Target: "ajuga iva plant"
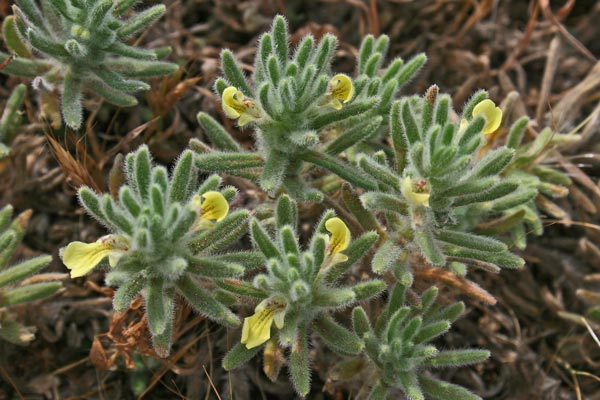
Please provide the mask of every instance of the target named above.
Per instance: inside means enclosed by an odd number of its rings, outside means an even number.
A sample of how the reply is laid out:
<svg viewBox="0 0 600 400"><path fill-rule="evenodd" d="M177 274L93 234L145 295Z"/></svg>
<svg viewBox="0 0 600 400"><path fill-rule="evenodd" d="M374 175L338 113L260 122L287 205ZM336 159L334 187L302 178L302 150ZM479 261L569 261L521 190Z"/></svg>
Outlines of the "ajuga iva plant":
<svg viewBox="0 0 600 400"><path fill-rule="evenodd" d="M127 44L128 40L145 29L165 13L166 7L160 4L123 19L136 0L42 0L38 3L34 0L16 0L13 9L14 15L6 18L3 24L3 33L6 44L15 57L2 71L6 73L27 77L34 77L34 87L43 87L49 90L58 89L61 94L61 108L65 123L75 129L82 125L82 92L97 94L110 103L123 107L137 105L137 100L131 93L150 88L142 79L173 73L178 68L175 64L159 61L171 51L167 48L154 50L140 48ZM9 57L1 53L2 60Z"/></svg>
<svg viewBox="0 0 600 400"><path fill-rule="evenodd" d="M13 210L12 206L6 206L0 210L0 339L17 344L24 344L34 339L33 328L27 327L19 323L11 312L11 306L41 299L54 294L62 285L53 277L46 278L40 275L34 275L47 266L52 260L51 256L45 255L22 261L15 265L11 265L10 261L18 245L24 236L31 213L31 211L27 211L19 215L12 221Z"/></svg>
<svg viewBox="0 0 600 400"><path fill-rule="evenodd" d="M463 276L468 263L489 269L500 267L517 268L523 266L523 260L509 251L507 245L491 235L477 234L473 228L476 224L501 213L508 208L523 204L534 198L537 193L536 189L524 185L515 177L507 178L500 175L513 160L514 149L504 146L482 153L481 149L486 139L486 133L497 129L501 121L501 110L495 106L483 91L476 94L465 107L460 125L450 121L450 97L443 95L439 97L435 86L429 89L425 97L408 97L394 103L390 115L391 149L356 156L359 166L376 182L378 189L359 196L365 208L381 214L388 236L372 260L374 271L382 273L392 265L399 279L405 279L411 257L423 254L430 264L450 267Z"/></svg>
<svg viewBox="0 0 600 400"><path fill-rule="evenodd" d="M10 144L20 128L22 120L20 109L24 102L26 91L26 86L20 83L13 91L6 103L4 110L0 119L0 159L7 157L10 153Z"/></svg>
<svg viewBox="0 0 600 400"><path fill-rule="evenodd" d="M239 325L239 318L214 297L211 291L213 279L240 277L245 270L242 264L261 263L262 257L252 252L229 253L224 251L247 231L247 210L239 210L229 213L229 201L235 196L236 190L230 186L219 191L220 177L212 175L199 185L197 172L193 164L193 155L190 150L184 151L178 160L170 177L163 166L153 166L147 146L143 146L125 158L124 167L125 180L114 199L110 194L98 195L85 186L79 190L79 198L86 211L108 228L112 232L93 243L73 242L61 250L60 254L72 277L83 276L106 258L111 268L106 277L107 285L118 287L113 302L116 311L123 311L140 292L144 296L149 329L152 335L155 351L163 358L169 354L177 295L183 297L195 310L220 324L231 326Z"/></svg>
<svg viewBox="0 0 600 400"><path fill-rule="evenodd" d="M347 286L336 283L337 279L356 263L375 242L379 236L373 232L368 232L353 240L344 222L330 211L325 212L315 229L308 249L303 251L300 246L296 229L297 221L297 207L294 201L286 195L281 195L276 203L274 237L269 234L265 223L253 218L249 225L254 245L266 258L267 271L256 276L251 284L235 280L225 280L220 283L222 288L258 301L254 315L245 319L240 343L233 347L223 360L224 367L228 370L246 362L259 352L264 343L265 371L272 380L277 378L273 357L269 357L278 346L289 349L288 365L294 387L300 395L305 396L310 390L309 344L311 331L321 338L324 344L337 353L347 355L358 354L362 349L362 342L350 331L335 321L330 312L346 307L354 302L375 296L385 290L386 284L379 280L369 280Z"/></svg>
<svg viewBox="0 0 600 400"><path fill-rule="evenodd" d="M483 222L476 227L476 231L490 235L508 233L510 240L516 247L524 249L526 245L526 239L528 232L540 236L543 232L543 226L541 215L544 214L561 219L567 215L552 199L564 197L568 194L568 187L571 183L571 179L563 172L553 167L548 161L561 143L578 140L579 136L573 134L567 135L554 132L549 128L545 128L530 142L522 143L528 126L529 118L525 116L514 122L510 128L506 140L506 147L514 149L515 157L502 174L508 178L518 182L524 190L538 193L536 196L523 203L518 201L516 205L511 204L511 197L507 198L501 214L496 219Z"/></svg>
<svg viewBox="0 0 600 400"><path fill-rule="evenodd" d="M391 292L387 305L377 319L374 328L370 323L367 315L362 307L356 307L353 311L353 326L356 334L364 340L365 348L364 354L369 361L367 371L355 370L366 374L357 399L382 400L400 398L399 391L411 400L435 399L440 400L481 400L481 398L463 387L440 380L433 375L430 370L438 368L453 368L481 362L489 357L489 351L476 349L440 350L431 342L448 331L452 323L464 312L464 305L461 301L444 307L436 303L438 289L432 286L420 296L414 295L411 302L407 301L407 287L397 283Z"/></svg>
<svg viewBox="0 0 600 400"><path fill-rule="evenodd" d="M253 179L266 191L273 194L282 188L295 198L314 201L321 201L324 194L307 184L309 165L313 164L335 174L356 186L375 190L373 182L354 166L342 160L339 155L350 147L377 134L393 100L402 85L408 81L425 62L425 55L419 55L405 65L400 59L394 60L387 69L380 69L390 40L385 35L376 40L368 35L361 47L358 76L355 82L349 75L331 72L331 64L338 40L331 34L325 34L317 45L311 35L303 37L293 55L290 50L288 28L284 18L279 16L274 19L272 30L260 37L251 82L246 78L230 50L221 52L221 66L225 77L217 79L215 88L222 101L223 110L229 118L236 119L239 126L252 126L256 134L257 146L256 151L244 151L220 125L204 112L198 115L199 122L218 152L198 154L196 162L200 169L211 172L220 171Z"/></svg>

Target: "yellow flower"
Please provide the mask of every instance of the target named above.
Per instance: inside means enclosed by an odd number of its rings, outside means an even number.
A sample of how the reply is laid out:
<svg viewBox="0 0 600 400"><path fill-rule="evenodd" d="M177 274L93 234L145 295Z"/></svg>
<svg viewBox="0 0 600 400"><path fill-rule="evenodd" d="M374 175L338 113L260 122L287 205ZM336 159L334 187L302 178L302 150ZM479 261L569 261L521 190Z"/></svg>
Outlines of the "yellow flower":
<svg viewBox="0 0 600 400"><path fill-rule="evenodd" d="M325 224L326 229L332 234L330 240L328 248L329 256L331 259L329 265L332 265L336 263L347 261L348 257L340 252L344 251L348 246L351 239L351 235L350 231L344 222L339 217L335 217L327 220Z"/></svg>
<svg viewBox="0 0 600 400"><path fill-rule="evenodd" d="M347 103L354 97L354 87L351 79L346 74L337 74L331 79L325 101L321 104L330 106L338 110L342 108L342 102Z"/></svg>
<svg viewBox="0 0 600 400"><path fill-rule="evenodd" d="M64 263L71 272L71 278L81 277L88 273L106 257L108 256L110 266L113 267L118 263L119 259L129 251L130 247L130 242L127 237L120 235L108 235L102 237L93 243L85 243L77 241L69 243L65 248L61 249L60 255Z"/></svg>
<svg viewBox="0 0 600 400"><path fill-rule="evenodd" d="M245 317L242 332L241 343L246 345L247 349L256 347L266 342L271 336L271 327L274 320L278 329L283 328L285 315L285 304L274 299L266 299L260 303L255 309L255 314L250 317Z"/></svg>
<svg viewBox="0 0 600 400"><path fill-rule="evenodd" d="M239 118L238 122L239 126L243 126L248 123L258 120L262 117L262 113L259 107L253 100L245 99L243 93L235 87L231 86L223 90L222 99L222 106L225 113L229 118L235 119Z"/></svg>
<svg viewBox="0 0 600 400"><path fill-rule="evenodd" d="M495 105L493 101L489 99L485 99L476 105L473 110L473 117L480 115L484 116L486 120L486 124L483 129L483 134L489 134L495 131L499 128L502 121L502 116L503 114L501 109Z"/></svg>
<svg viewBox="0 0 600 400"><path fill-rule="evenodd" d="M429 201L430 195L425 188L426 184L426 180L422 180L414 184L410 176L408 176L403 179L402 184L402 192L406 199L411 203L418 205L422 205L429 208Z"/></svg>
<svg viewBox="0 0 600 400"><path fill-rule="evenodd" d="M200 216L196 224L196 229L208 229L214 227L212 220L221 221L226 217L229 211L229 205L227 201L220 192L212 191L208 191L201 195L197 195L192 198L192 207L199 212ZM201 198L205 200L201 202Z"/></svg>

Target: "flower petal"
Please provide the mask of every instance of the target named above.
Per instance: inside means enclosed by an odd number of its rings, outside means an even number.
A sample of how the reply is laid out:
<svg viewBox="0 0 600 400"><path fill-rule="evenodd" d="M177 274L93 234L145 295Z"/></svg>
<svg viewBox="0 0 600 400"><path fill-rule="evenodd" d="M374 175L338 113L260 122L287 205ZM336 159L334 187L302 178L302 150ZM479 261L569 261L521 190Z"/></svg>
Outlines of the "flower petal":
<svg viewBox="0 0 600 400"><path fill-rule="evenodd" d="M282 310L277 312L277 310L274 315L274 320L275 324L278 329L282 329L284 326L285 313L285 309Z"/></svg>
<svg viewBox="0 0 600 400"><path fill-rule="evenodd" d="M498 129L502 121L502 116L503 114L501 109L495 105L493 101L489 99L485 99L476 105L473 110L473 116L475 117L482 114L486 120L486 124L483 129L483 133L486 134L492 133Z"/></svg>
<svg viewBox="0 0 600 400"><path fill-rule="evenodd" d="M339 100L343 101L343 103L346 103L352 99L354 95L354 87L351 79L347 75L343 74L337 74L331 79L330 84L332 97Z"/></svg>
<svg viewBox="0 0 600 400"><path fill-rule="evenodd" d="M201 218L208 220L215 220L220 221L226 217L228 213L229 209L229 204L222 194L220 192L212 191L208 191L201 195L204 200L201 205Z"/></svg>
<svg viewBox="0 0 600 400"><path fill-rule="evenodd" d="M109 243L105 243L100 241L93 243L85 243L76 241L70 243L61 251L61 255L63 262L71 271L71 278L81 277L85 275L89 272L107 256L112 252L112 247Z"/></svg>
<svg viewBox="0 0 600 400"><path fill-rule="evenodd" d="M429 204L430 194L428 193L419 193L414 191L413 183L411 178L412 177L408 176L403 179L402 184L402 192L405 197L413 204L422 205L429 208Z"/></svg>
<svg viewBox="0 0 600 400"><path fill-rule="evenodd" d="M266 308L261 311L256 313L250 317L245 318L242 330L242 334L241 343L245 345L249 349L259 346L268 340L271 335L270 331L274 316L274 312L271 308Z"/></svg>
<svg viewBox="0 0 600 400"><path fill-rule="evenodd" d="M329 253L334 254L339 253L343 251L347 248L349 244L351 239L351 235L350 231L344 222L338 217L334 217L327 220L325 224L326 229L332 234L329 245Z"/></svg>
<svg viewBox="0 0 600 400"><path fill-rule="evenodd" d="M223 92L222 97L222 106L225 113L229 118L236 119L240 117L240 115L244 113L246 108L243 102L243 93L235 87L231 86L226 88Z"/></svg>

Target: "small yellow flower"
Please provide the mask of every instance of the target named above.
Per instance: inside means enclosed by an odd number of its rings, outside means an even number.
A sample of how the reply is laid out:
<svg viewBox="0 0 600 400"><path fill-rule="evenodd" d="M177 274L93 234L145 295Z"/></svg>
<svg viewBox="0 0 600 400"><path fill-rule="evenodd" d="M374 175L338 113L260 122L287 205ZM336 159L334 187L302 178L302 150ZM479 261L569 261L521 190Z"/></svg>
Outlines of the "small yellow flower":
<svg viewBox="0 0 600 400"><path fill-rule="evenodd" d="M220 192L212 191L208 191L201 195L197 195L192 198L191 202L194 209L198 210L200 216L197 222L196 229L205 229L212 228L214 225L211 220L221 221L226 217L229 211L229 205L227 201Z"/></svg>
<svg viewBox="0 0 600 400"><path fill-rule="evenodd" d="M489 134L495 132L499 128L502 121L502 116L503 114L501 109L495 105L493 101L489 99L485 99L476 105L473 110L473 117L480 115L484 116L486 120L486 124L483 129L483 134Z"/></svg>
<svg viewBox="0 0 600 400"><path fill-rule="evenodd" d="M342 102L347 103L354 97L354 87L351 79L346 74L337 74L331 79L326 97L322 105L330 106L338 110L342 108Z"/></svg>
<svg viewBox="0 0 600 400"><path fill-rule="evenodd" d="M85 243L77 241L69 243L65 248L61 249L60 254L64 264L71 270L71 278L81 277L88 273L106 257L108 256L110 266L113 267L118 263L119 259L129 251L130 247L130 242L127 237L120 235L108 235L102 237L93 243Z"/></svg>
<svg viewBox="0 0 600 400"><path fill-rule="evenodd" d="M266 342L271 336L271 327L274 320L278 329L283 328L285 315L285 304L274 299L266 299L260 303L255 309L255 314L250 317L245 318L242 331L241 343L246 345L247 349L256 347Z"/></svg>
<svg viewBox="0 0 600 400"><path fill-rule="evenodd" d="M429 201L430 195L427 191L426 186L426 181L422 180L413 184L412 178L408 176L403 179L402 184L402 192L406 199L411 203L424 206L429 208Z"/></svg>
<svg viewBox="0 0 600 400"><path fill-rule="evenodd" d="M222 106L225 113L229 118L238 119L239 126L243 126L250 122L256 121L262 118L262 112L258 106L253 100L245 99L243 93L235 87L231 86L223 90L222 99Z"/></svg>
<svg viewBox="0 0 600 400"><path fill-rule="evenodd" d="M335 217L327 220L325 224L326 229L332 234L330 240L328 248L329 257L331 257L330 265L348 260L347 256L341 253L343 251L348 247L351 239L351 235L350 231L344 222L339 217Z"/></svg>

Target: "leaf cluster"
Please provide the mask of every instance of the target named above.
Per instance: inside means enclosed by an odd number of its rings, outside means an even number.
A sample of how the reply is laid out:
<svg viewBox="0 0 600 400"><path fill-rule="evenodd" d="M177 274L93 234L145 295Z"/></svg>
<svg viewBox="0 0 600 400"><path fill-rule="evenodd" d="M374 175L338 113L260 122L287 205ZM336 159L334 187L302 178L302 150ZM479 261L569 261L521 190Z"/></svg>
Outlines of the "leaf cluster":
<svg viewBox="0 0 600 400"><path fill-rule="evenodd" d="M177 295L183 297L195 310L220 324L231 326L239 325L239 318L211 294L211 284L216 279L241 277L250 260L258 258L254 253L233 252L223 252L247 231L248 212L244 210L234 211L208 229L199 225L200 211L193 201L195 195L201 196L208 191L217 191L222 180L214 174L199 184L198 174L193 164L193 153L186 150L177 161L170 176L165 167L153 165L147 146L143 146L125 158L123 168L125 180L115 199L110 194L98 195L85 186L79 190L79 199L86 210L113 233L125 237L130 244L128 251L108 273L106 279L108 285L118 287L114 299L114 306L117 311L125 310L140 292L144 295L149 326L156 352L163 357L168 355L171 343L174 313ZM220 192L230 202L237 192L233 187L226 187Z"/></svg>
<svg viewBox="0 0 600 400"><path fill-rule="evenodd" d="M13 9L14 14L3 21L3 34L7 47L16 57L4 68L3 72L19 76L35 78L34 86L43 86L49 90L58 89L61 94L61 108L65 123L76 130L82 123L82 92L94 93L110 103L123 107L137 105L137 100L131 93L150 88L144 79L169 74L177 69L177 65L159 60L170 53L170 48L151 50L126 44L129 39L145 30L165 13L166 6L159 4L123 19L136 0L40 0L16 0ZM6 54L0 53L0 57L7 58Z"/></svg>
<svg viewBox="0 0 600 400"><path fill-rule="evenodd" d="M232 86L238 89L258 107L263 116L252 123L257 139L257 150L244 152L221 126L207 114L199 113L198 119L206 134L220 152L198 155L196 160L198 167L207 172L224 172L253 179L266 191L273 194L284 188L287 193L300 200L321 201L324 194L306 184L305 173L307 163L320 167L359 187L374 189L372 182L354 166L344 161L339 155L354 145L377 134L394 98L402 86L420 69L426 59L422 54L405 64L401 59L395 59L386 69L381 69L390 39L385 35L376 40L370 35L362 42L358 76L354 79L355 95L338 110L327 105L332 96L332 78L331 65L337 43L336 36L326 33L317 44L311 35L304 36L293 53L290 49L288 27L284 18L278 15L274 20L272 30L260 37L251 82L246 78L230 50L221 52L221 65L224 76L216 81L215 88L220 97L226 88ZM330 132L340 133L331 137Z"/></svg>
<svg viewBox="0 0 600 400"><path fill-rule="evenodd" d="M35 275L49 264L52 259L49 255L40 256L11 265L10 260L25 233L31 212L27 211L12 219L13 209L10 205L0 209L0 338L9 342L17 344L25 344L33 339L33 330L18 323L10 313L10 307L19 304L35 301L49 296L56 292L62 284L51 277L46 278L39 274ZM36 279L31 279L33 275Z"/></svg>

